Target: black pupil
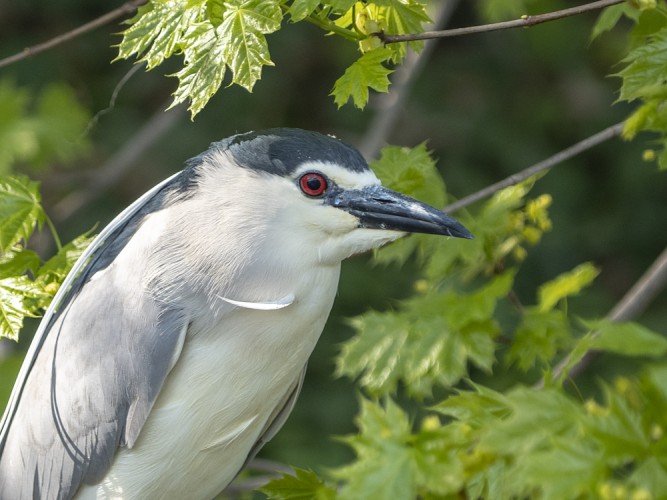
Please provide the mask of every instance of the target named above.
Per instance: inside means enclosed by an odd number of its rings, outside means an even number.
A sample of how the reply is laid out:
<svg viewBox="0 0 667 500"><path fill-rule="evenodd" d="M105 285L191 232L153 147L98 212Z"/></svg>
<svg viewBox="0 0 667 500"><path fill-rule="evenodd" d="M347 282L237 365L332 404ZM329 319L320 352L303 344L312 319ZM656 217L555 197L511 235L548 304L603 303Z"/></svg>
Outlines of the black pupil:
<svg viewBox="0 0 667 500"><path fill-rule="evenodd" d="M314 191L318 191L321 187L322 183L320 179L315 176L311 176L306 180L306 184L309 190Z"/></svg>

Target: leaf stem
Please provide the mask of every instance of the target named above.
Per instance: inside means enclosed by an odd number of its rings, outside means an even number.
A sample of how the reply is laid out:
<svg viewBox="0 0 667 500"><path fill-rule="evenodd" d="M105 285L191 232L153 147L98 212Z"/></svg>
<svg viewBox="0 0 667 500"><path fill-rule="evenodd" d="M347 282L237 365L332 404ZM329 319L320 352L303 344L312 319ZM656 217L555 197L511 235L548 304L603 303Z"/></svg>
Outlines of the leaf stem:
<svg viewBox="0 0 667 500"><path fill-rule="evenodd" d="M338 26L328 18L312 14L305 17L303 20L322 29L322 30L334 33L348 40L356 42L362 40L366 36L361 36L350 30ZM282 4L280 6L284 13L289 13L289 6Z"/></svg>
<svg viewBox="0 0 667 500"><path fill-rule="evenodd" d="M625 122L620 122L601 131L559 152L554 155L531 166L504 179L463 198L447 206L442 210L448 213L454 212L490 196L503 189L517 184L524 181L569 159L593 147L621 134Z"/></svg>
<svg viewBox="0 0 667 500"><path fill-rule="evenodd" d="M381 33L374 34L385 44L431 39L434 38L441 38L461 36L479 33L495 31L520 27L529 27L535 25L580 14L590 11L597 10L613 5L621 3L626 0L598 0L587 4L538 15L526 15L514 20L468 27L411 34L392 35Z"/></svg>
<svg viewBox="0 0 667 500"><path fill-rule="evenodd" d="M47 226L48 226L56 245L58 251L62 250L62 246L61 241L58 235L55 227L52 221L49 216L45 213L44 215Z"/></svg>
<svg viewBox="0 0 667 500"><path fill-rule="evenodd" d="M350 41L357 42L366 37L359 35L352 31L338 26L329 19L323 19L310 15L303 20L318 27L326 31L328 31L338 35Z"/></svg>

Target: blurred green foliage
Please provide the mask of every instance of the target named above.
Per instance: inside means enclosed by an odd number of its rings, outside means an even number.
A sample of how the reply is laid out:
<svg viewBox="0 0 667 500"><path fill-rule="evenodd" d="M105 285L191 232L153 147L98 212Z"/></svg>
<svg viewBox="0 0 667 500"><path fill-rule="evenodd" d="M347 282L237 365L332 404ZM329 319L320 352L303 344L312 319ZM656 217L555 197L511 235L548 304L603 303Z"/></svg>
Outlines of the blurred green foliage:
<svg viewBox="0 0 667 500"><path fill-rule="evenodd" d="M661 498L667 496L667 378L664 292L642 317L642 323L611 324L604 316L665 245L666 181L646 159L665 166L664 73L665 6L663 2L634 1L605 9L598 17L581 16L523 30L440 41L389 139L400 146L385 148L373 167L386 185L440 206L512 173L626 117L625 138L653 131L648 147L643 134L630 143L611 142L557 167L552 174L514 186L456 215L476 236L471 242L415 235L344 266L339 298L320 345L313 356L301 399L287 426L262 453L303 468L263 489L273 498L509 498ZM141 160L141 164L93 210L86 210L60 230L70 239L110 216L163 176L214 140L237 131L283 125L331 131L351 142L360 143L369 118L354 107L381 105L367 90L386 90L390 72L406 53L403 44L381 49L370 34L378 28L398 32L420 31L427 12L420 3L339 1L327 5L309 1L236 3L228 10L218 2L154 2L143 8L120 40L120 57L134 55L179 76L176 102L189 98L198 121L180 124ZM46 208L72 189L85 189L85 178L69 183L59 163L98 164L123 145L154 110L163 109L174 86L152 72L130 80L113 109L84 135L89 145L68 150L85 128L88 113L67 110L104 108L128 65L111 64L114 28L3 70L11 76L0 90L0 105L14 125L6 133L34 130L29 141L7 140L7 165L49 164L56 172L41 171ZM21 318L38 312L85 241L66 246L52 262L25 247L28 237L39 224L42 203L30 181L14 177L8 200L33 218L2 235L14 247L4 250L0 266L26 290L8 282L6 303ZM69 0L0 6L0 23L10 53L113 8L108 2L85 7ZM482 0L458 4L451 26L465 26L563 8L565 2ZM270 13L252 29L252 39L232 39L238 26L266 7ZM573 382L566 372L592 348L603 354ZM12 355L0 364L1 394L7 394L18 359ZM17 126L29 113L49 124L45 107L63 124L48 127ZM293 21L309 19L320 31L302 23L277 31L285 11ZM38 104L52 83L61 90L53 105ZM214 96L224 82L255 89L252 96L231 87ZM265 34L270 33L272 69L257 71L269 63ZM321 37L322 29L346 36L340 37ZM568 360L562 373L553 371L563 359ZM168 56L183 54L183 67ZM334 99L327 98L335 81Z"/></svg>
<svg viewBox="0 0 667 500"><path fill-rule="evenodd" d="M49 83L37 96L32 96L30 91L20 87L10 79L0 79L0 174L7 174L15 164L30 166L34 169L44 167L50 162L56 161L66 164L89 149L90 145L83 133L83 128L89 119L88 113L77 100L72 89L63 83Z"/></svg>

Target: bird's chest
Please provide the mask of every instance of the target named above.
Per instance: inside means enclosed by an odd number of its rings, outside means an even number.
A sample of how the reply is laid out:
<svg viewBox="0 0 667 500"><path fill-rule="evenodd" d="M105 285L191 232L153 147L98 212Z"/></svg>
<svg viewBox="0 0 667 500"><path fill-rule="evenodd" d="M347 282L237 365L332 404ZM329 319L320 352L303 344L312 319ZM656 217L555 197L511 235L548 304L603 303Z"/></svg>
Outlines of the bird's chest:
<svg viewBox="0 0 667 500"><path fill-rule="evenodd" d="M236 474L272 415L285 401L286 394L293 389L319 337L330 312L338 282L338 267L295 281L294 289L280 292L294 295L294 303L279 310L259 310L235 306L229 307L216 318L193 322L180 357L169 375L133 449L120 451L107 479L116 482L123 490L136 492L139 498L157 497L172 498L210 498L219 492ZM145 475L154 476L153 482Z"/></svg>

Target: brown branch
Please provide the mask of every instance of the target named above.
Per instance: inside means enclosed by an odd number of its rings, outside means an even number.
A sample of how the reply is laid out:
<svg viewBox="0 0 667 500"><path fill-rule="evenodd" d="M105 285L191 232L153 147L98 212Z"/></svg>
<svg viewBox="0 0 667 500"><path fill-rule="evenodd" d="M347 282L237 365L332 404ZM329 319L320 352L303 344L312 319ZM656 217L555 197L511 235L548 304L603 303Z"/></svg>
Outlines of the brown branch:
<svg viewBox="0 0 667 500"><path fill-rule="evenodd" d="M594 2L574 7L548 13L533 16L527 15L515 20L508 21L476 26L411 34L393 35L381 33L374 34L385 44L439 38L454 37L521 27L527 27L580 14L591 11L598 10L613 5L621 3L626 0L598 0Z"/></svg>
<svg viewBox="0 0 667 500"><path fill-rule="evenodd" d="M667 249L666 247L649 268L612 309L607 315L607 319L613 322L629 321L637 317L667 285ZM574 379L584 371L592 363L599 353L595 351L589 351L573 366L569 370L567 374L569 379ZM560 378L571 362L571 356L566 356L554 369L550 379L555 380ZM544 378L535 386L539 388L544 386ZM599 332L593 332L593 337L598 336Z"/></svg>
<svg viewBox="0 0 667 500"><path fill-rule="evenodd" d="M437 43L437 39L426 42L424 49L418 53L408 51L405 59L392 76L390 92L376 95L373 105L375 112L371 123L368 127L359 148L363 156L367 158L375 158L388 139L405 108L414 84L422 73ZM443 28L448 24L453 12L458 4L459 0L442 0L438 6L434 28L439 29Z"/></svg>
<svg viewBox="0 0 667 500"><path fill-rule="evenodd" d="M447 206L442 210L448 213L454 212L490 196L503 189L517 184L524 181L565 161L581 153L614 137L619 136L624 126L624 121L615 125L609 127L563 150L552 156L529 167L498 182L486 187Z"/></svg>
<svg viewBox="0 0 667 500"><path fill-rule="evenodd" d="M0 68L4 67L40 53L66 42L124 16L134 13L141 5L145 4L149 0L131 0L117 8L79 27L51 39L46 42L27 48L18 53L0 60Z"/></svg>

